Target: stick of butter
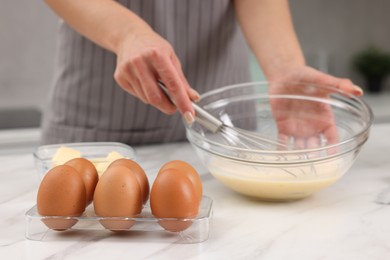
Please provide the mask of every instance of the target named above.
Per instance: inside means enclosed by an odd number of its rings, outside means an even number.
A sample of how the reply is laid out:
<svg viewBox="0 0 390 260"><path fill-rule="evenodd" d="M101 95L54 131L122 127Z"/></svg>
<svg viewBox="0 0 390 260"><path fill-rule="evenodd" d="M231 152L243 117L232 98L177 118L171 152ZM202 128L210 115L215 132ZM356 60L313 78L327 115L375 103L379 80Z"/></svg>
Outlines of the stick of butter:
<svg viewBox="0 0 390 260"><path fill-rule="evenodd" d="M114 161L121 158L124 158L121 154L115 151L113 151L109 153L106 158L94 161L92 161L94 164L97 170L100 179L101 176L110 164Z"/></svg>
<svg viewBox="0 0 390 260"><path fill-rule="evenodd" d="M72 159L82 157L82 156L81 152L72 148L61 146L56 152L53 157L52 160L53 166L61 165Z"/></svg>
<svg viewBox="0 0 390 260"><path fill-rule="evenodd" d="M56 152L53 157L52 160L53 167L56 166L64 164L68 161L75 158L79 158L83 157L81 152L75 149L64 146L61 146ZM111 151L106 157L100 158L89 158L89 159L95 166L99 176L100 179L100 177L111 163L116 160L122 158L124 158L121 154L115 151Z"/></svg>

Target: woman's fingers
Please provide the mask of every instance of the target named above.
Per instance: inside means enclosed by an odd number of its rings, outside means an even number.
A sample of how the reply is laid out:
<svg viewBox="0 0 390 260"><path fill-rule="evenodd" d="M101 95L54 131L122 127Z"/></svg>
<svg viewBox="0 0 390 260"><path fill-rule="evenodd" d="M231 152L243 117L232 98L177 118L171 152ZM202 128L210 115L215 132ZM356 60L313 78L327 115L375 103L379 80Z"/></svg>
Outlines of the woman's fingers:
<svg viewBox="0 0 390 260"><path fill-rule="evenodd" d="M359 87L353 84L351 80L347 79L338 79L338 82L335 84L337 88L338 88L344 91L352 94L356 96L362 96L363 94L363 90Z"/></svg>
<svg viewBox="0 0 390 260"><path fill-rule="evenodd" d="M195 89L191 88L185 76L184 76L180 62L176 56L172 56L172 62L177 71L182 82L184 82L184 86L186 89L187 93L191 100L196 102L200 100L200 95Z"/></svg>
<svg viewBox="0 0 390 260"><path fill-rule="evenodd" d="M333 86L345 92L350 93L353 95L357 96L361 96L363 94L363 90L359 87L354 84L350 79L342 78L338 78L328 74L326 74L322 72L314 70L314 73L317 74L312 76L314 80L312 81L315 83Z"/></svg>
<svg viewBox="0 0 390 260"><path fill-rule="evenodd" d="M151 30L147 29L142 31L142 33L123 38L123 42L121 43L117 53L118 62L114 77L120 86L128 92L138 97L144 102L152 105L159 109L164 113L171 114L178 110L186 119L191 124L194 120L194 110L192 106L191 100L199 100L199 94L190 87L184 75L179 61L171 45L164 39ZM158 85L160 79L166 86L174 104L172 104L168 98Z"/></svg>
<svg viewBox="0 0 390 260"><path fill-rule="evenodd" d="M279 150L288 150L290 146L290 137L286 134L279 132L278 133L278 139L276 140L278 143L276 149Z"/></svg>
<svg viewBox="0 0 390 260"><path fill-rule="evenodd" d="M159 109L163 112L167 114L172 114L176 111L176 107L172 104L168 98L161 90L158 86L157 82L156 77L149 66L144 59L137 59L133 61L133 68L135 75L138 79L140 83L138 87L142 90L145 96L148 103L154 106Z"/></svg>
<svg viewBox="0 0 390 260"><path fill-rule="evenodd" d="M145 95L144 94L140 89L138 86L139 84L135 77L130 75L132 74L130 66L127 64L120 64L119 66L118 64L114 74L114 78L118 84L120 86L127 92L134 96L138 97L141 101L147 104L148 102Z"/></svg>
<svg viewBox="0 0 390 260"><path fill-rule="evenodd" d="M190 88L189 87L187 82L182 80L176 68L171 61L170 55L169 56L164 53L153 52L153 56L151 61L160 79L164 83L168 90L173 101L180 112L185 118L188 123L192 123L194 120L194 110L190 99L186 89ZM174 55L173 52L171 55Z"/></svg>

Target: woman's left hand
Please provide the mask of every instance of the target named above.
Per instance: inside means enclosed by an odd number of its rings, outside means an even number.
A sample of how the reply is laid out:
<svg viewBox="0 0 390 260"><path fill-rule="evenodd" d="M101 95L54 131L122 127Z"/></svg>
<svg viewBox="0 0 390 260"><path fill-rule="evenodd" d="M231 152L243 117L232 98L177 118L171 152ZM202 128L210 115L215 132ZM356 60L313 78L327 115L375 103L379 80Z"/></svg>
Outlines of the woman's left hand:
<svg viewBox="0 0 390 260"><path fill-rule="evenodd" d="M330 106L324 103L321 104L310 101L296 100L289 100L276 100L271 103L272 111L275 118L279 133L279 140L284 143L289 144L293 144L295 148L309 148L318 147L319 144L325 142L329 144L333 144L338 142L338 136L335 119ZM284 71L280 73L274 73L269 79L270 82L283 82L283 84L271 84L269 90L270 94L278 94L282 93L310 95L316 97L328 97L332 90L326 91L319 88L315 88L316 85L330 86L345 92L358 96L363 94L362 90L351 82L349 79L335 77L324 73L307 66L301 65ZM309 93L307 93L307 88L303 88L303 84L314 84ZM308 117L307 110L312 116Z"/></svg>

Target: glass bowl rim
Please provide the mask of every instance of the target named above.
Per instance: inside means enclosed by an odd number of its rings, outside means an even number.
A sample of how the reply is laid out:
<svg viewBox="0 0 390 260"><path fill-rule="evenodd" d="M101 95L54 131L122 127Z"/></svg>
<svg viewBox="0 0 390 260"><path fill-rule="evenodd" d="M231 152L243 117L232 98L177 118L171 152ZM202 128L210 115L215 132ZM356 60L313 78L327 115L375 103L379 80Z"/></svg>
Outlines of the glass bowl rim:
<svg viewBox="0 0 390 260"><path fill-rule="evenodd" d="M254 161L230 156L216 152L206 148L197 141L223 149L232 149L243 152L256 154L277 155L308 154L306 153L318 152L349 145L349 143L356 142L355 146L341 153L337 153L334 155L317 158L313 160L305 159L305 161L311 161L309 162L327 160L334 157L340 157L340 155L347 153L363 145L367 141L371 125L372 125L374 116L372 111L368 104L360 97L355 96L331 85L295 82L279 82L257 81L253 82L239 83L225 86L203 93L200 100L213 95L224 92L231 89L247 87L258 85L263 86L268 86L271 84L276 84L280 85L285 84L297 84L308 87L315 86L329 90L329 94L338 94L351 100L357 104L360 110L361 108L367 116L366 124L359 132L345 140L334 144L325 145L317 148L310 148L291 150L267 150L267 151L243 148L238 148L230 145L222 144L206 138L194 131L191 125L185 124L187 138L191 144L207 152L234 160L259 163L271 163L267 161ZM284 161L279 162L288 164L295 163L294 161ZM272 97L279 97L273 94ZM301 95L299 96L306 97Z"/></svg>

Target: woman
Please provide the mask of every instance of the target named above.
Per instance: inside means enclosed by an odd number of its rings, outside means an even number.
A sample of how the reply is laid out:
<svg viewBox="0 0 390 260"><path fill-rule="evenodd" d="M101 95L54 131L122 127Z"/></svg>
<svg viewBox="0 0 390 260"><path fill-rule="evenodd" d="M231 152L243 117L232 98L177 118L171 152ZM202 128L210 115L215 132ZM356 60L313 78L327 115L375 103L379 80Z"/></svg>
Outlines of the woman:
<svg viewBox="0 0 390 260"><path fill-rule="evenodd" d="M185 132L180 115L190 124L194 119L194 112L190 101L199 100L199 94L217 87L249 81L248 56L248 45L254 53L268 81L302 81L335 86L356 95L361 95L362 91L349 80L337 78L307 67L293 28L287 0L143 0L70 0L66 1L46 0L47 4L64 20L60 26L59 51L55 81L48 110L44 115L43 130L43 143L57 143L83 141L117 141L134 145L185 140ZM165 83L177 107L170 102L157 85L158 79ZM294 134L288 124L280 123L286 135ZM328 126L310 126L315 133L325 131Z"/></svg>

